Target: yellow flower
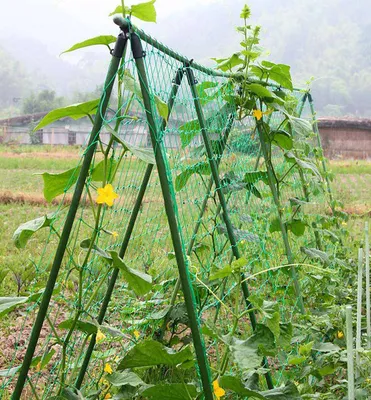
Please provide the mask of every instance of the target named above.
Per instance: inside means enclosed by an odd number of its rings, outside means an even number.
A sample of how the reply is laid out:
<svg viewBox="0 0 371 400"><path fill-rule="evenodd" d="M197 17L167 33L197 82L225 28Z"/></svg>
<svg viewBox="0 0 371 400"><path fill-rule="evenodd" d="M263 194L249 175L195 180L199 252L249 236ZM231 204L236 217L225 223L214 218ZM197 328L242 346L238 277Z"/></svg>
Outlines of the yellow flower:
<svg viewBox="0 0 371 400"><path fill-rule="evenodd" d="M96 337L96 343L99 343L103 341L106 337L101 331L102 330L98 329Z"/></svg>
<svg viewBox="0 0 371 400"><path fill-rule="evenodd" d="M104 398L105 400L109 399L113 398L112 397L110 393L107 393Z"/></svg>
<svg viewBox="0 0 371 400"><path fill-rule="evenodd" d="M140 336L140 332L138 330L134 330L133 334L134 334L135 339L138 339Z"/></svg>
<svg viewBox="0 0 371 400"><path fill-rule="evenodd" d="M342 339L344 337L344 333L342 331L338 331L336 336L337 336L338 339Z"/></svg>
<svg viewBox="0 0 371 400"><path fill-rule="evenodd" d="M106 363L104 367L104 372L109 373L107 374L112 374L113 372L111 365L108 363Z"/></svg>
<svg viewBox="0 0 371 400"><path fill-rule="evenodd" d="M113 187L111 184L106 184L103 188L99 188L97 189L98 195L96 202L99 204L107 204L108 206L112 206L115 199L118 198L118 194L114 192Z"/></svg>
<svg viewBox="0 0 371 400"><path fill-rule="evenodd" d="M38 373L41 369L41 362L40 360L36 366L36 370Z"/></svg>
<svg viewBox="0 0 371 400"><path fill-rule="evenodd" d="M118 232L115 231L111 233L111 234L115 240L119 235Z"/></svg>
<svg viewBox="0 0 371 400"><path fill-rule="evenodd" d="M263 115L263 112L260 110L259 109L255 109L254 111L253 109L253 115L258 121L262 119Z"/></svg>
<svg viewBox="0 0 371 400"><path fill-rule="evenodd" d="M219 386L219 384L218 380L215 380L213 383L214 394L216 398L216 400L220 400L220 396L221 397L225 395L225 390Z"/></svg>

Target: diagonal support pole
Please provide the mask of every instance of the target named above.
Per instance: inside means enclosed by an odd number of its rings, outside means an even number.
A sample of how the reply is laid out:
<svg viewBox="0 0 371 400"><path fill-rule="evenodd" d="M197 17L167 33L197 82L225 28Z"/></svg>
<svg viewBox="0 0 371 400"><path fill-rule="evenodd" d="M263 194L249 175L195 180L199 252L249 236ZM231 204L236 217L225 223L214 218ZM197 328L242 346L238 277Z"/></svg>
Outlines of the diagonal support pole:
<svg viewBox="0 0 371 400"><path fill-rule="evenodd" d="M136 201L134 205L128 225L125 234L119 253L119 257L123 258L125 255L140 209L154 166L153 164L148 164ZM102 324L118 277L119 269L115 268L110 279L108 286L97 320L98 324ZM75 386L79 389L81 386L88 367L89 362L96 343L96 334L93 334L84 358ZM170 115L184 74L182 69L179 69L176 74L168 102L168 110ZM166 128L167 122L164 118L161 125L162 132Z"/></svg>
<svg viewBox="0 0 371 400"><path fill-rule="evenodd" d="M220 204L223 212L222 216L227 229L228 238L231 244L232 253L237 260L241 257L238 247L237 242L230 219L226 201L222 189L218 169L218 165L215 159L206 126L206 122L203 113L196 86L196 81L192 70L189 65L186 68L186 73L191 91L197 116L199 122L204 143L212 174ZM242 290L247 308L249 310L249 316L253 330L255 330L257 325L256 316L252 309L252 305L248 299L250 295L245 275L241 272ZM271 376L268 372L265 376L269 388L273 388L273 384ZM267 360L264 358L264 365L267 366Z"/></svg>
<svg viewBox="0 0 371 400"><path fill-rule="evenodd" d="M122 56L127 44L127 39L125 33L120 33L117 39L115 47L113 51L110 65L105 82L105 90L101 97L90 136L89 141L75 189L65 223L54 259L53 263L41 301L36 319L31 334L29 342L19 374L17 382L13 393L11 399L16 400L20 399L27 377L28 373L44 321L46 317L49 305L59 272L66 249L76 214L84 188L86 180L102 126L104 117L108 104L117 72Z"/></svg>
<svg viewBox="0 0 371 400"><path fill-rule="evenodd" d="M173 189L172 184L172 180L168 177L166 167L166 155L164 150L163 143L159 138L154 116L154 109L151 101L148 81L143 58L145 57L139 36L135 33L131 33L131 45L133 56L135 60L145 110L153 147L155 153L156 163L166 211L171 236L174 249L188 316L197 360L201 378L204 394L206 400L213 400L213 390L211 384L210 372L204 343L200 332L199 323L195 308L195 297L186 260L186 256L180 236L179 227L175 210L176 206L172 195Z"/></svg>

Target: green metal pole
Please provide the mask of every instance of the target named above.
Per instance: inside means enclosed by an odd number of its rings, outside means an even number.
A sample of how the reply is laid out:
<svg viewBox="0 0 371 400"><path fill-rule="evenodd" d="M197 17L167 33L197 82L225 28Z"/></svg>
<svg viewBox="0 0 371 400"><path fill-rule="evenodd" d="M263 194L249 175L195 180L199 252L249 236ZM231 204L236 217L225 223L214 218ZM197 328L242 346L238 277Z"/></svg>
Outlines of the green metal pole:
<svg viewBox="0 0 371 400"><path fill-rule="evenodd" d="M304 195L306 202L310 202L310 197L307 184L305 181L305 178L303 170L299 167L299 174L302 187ZM313 222L314 234L316 244L318 249L322 251L322 244L318 229L317 223ZM300 118L302 114L306 100L308 99L308 92L306 92L303 97L298 111L298 117ZM295 151L294 150L294 154L297 155Z"/></svg>
<svg viewBox="0 0 371 400"><path fill-rule="evenodd" d="M205 196L201 206L197 221L192 234L187 250L187 255L190 256L191 255L198 231L202 223L203 216L205 212L213 184L213 180L214 179L210 178L207 188ZM218 158L218 163L220 162L223 153L231 130L233 125L234 117L232 113L228 119L221 144L220 154ZM174 287L173 292L170 303L170 307L168 311L167 315L169 315L175 303L177 294L180 288L181 283L179 277ZM165 317L160 332L156 336L157 340L162 340L168 321L168 318ZM220 211L220 207L219 204L215 214L218 215Z"/></svg>
<svg viewBox="0 0 371 400"><path fill-rule="evenodd" d="M153 164L149 164L146 169L138 195L132 211L131 215L125 234L119 253L120 258L124 257L135 225L145 193L153 170ZM115 268L110 279L108 286L97 320L100 325L103 322L119 273L119 269ZM96 343L96 334L93 334L77 379L75 385L77 389L80 389L93 351ZM182 69L179 69L174 80L168 103L168 112L171 113L176 96L184 74ZM168 122L164 119L161 126L161 130L164 130Z"/></svg>
<svg viewBox="0 0 371 400"><path fill-rule="evenodd" d="M262 129L264 129L261 121L257 121L257 128L261 145L262 152L264 157L267 170L268 180L269 184L277 210L280 227L285 249L287 258L289 264L294 264L294 259L289 241L286 227L282 219L282 210L278 193L276 186L276 179L274 173L273 167L271 163L266 144L263 137ZM295 266L291 266L291 273L294 284L295 293L298 299L299 308L301 313L305 314L305 309L300 286L297 275Z"/></svg>
<svg viewBox="0 0 371 400"><path fill-rule="evenodd" d="M171 179L167 174L163 142L159 140L157 129L154 119L153 106L151 101L147 76L143 59L145 56L139 36L135 33L131 33L131 46L137 69L148 125L155 154L157 168L161 187L173 245L186 306L195 350L204 393L206 400L213 400L213 391L211 383L211 377L204 343L200 332L198 319L195 308L195 299L185 254L180 236L178 223L176 217L174 200L172 196L172 183Z"/></svg>
<svg viewBox="0 0 371 400"><path fill-rule="evenodd" d="M186 72L188 80L190 86L198 120L200 125L202 135L205 147L211 170L213 180L214 180L220 204L223 211L223 218L226 225L227 232L231 245L232 251L236 259L240 259L240 254L238 248L236 239L233 231L232 224L230 220L224 195L222 191L217 164L215 160L210 141L206 128L206 124L202 109L197 92L196 83L193 73L190 67L186 67ZM253 307L252 306L248 299L249 295L249 290L243 274L242 281L243 281L242 288L246 303L248 309ZM251 311L249 314L253 330L256 326L256 319L255 314Z"/></svg>
<svg viewBox="0 0 371 400"><path fill-rule="evenodd" d="M314 104L312 95L308 91L308 99L310 107L312 119L313 128L315 135L316 133L318 147L320 148L322 153L321 156L321 162L325 177L327 191L329 196L331 210L332 210L333 214L335 214L335 209L332 192L330 182L328 177L328 173L326 163L324 157L321 139L319 131L318 124L316 118L316 113L314 108Z"/></svg>
<svg viewBox="0 0 371 400"><path fill-rule="evenodd" d="M218 164L215 159L206 127L205 117L204 117L196 86L196 81L192 70L189 65L186 68L186 72L194 103L195 108L201 131L207 155L211 170L213 180L214 180L219 200L223 213L223 219L226 226L229 240L231 244L232 253L237 260L241 257L239 251L229 214L226 201L222 189L219 176L218 168ZM245 274L241 273L241 278L242 282L241 286L245 302L248 310L253 308L248 298L250 295L246 279ZM249 316L253 330L255 330L257 325L256 317L253 311L251 309ZM274 387L271 376L268 372L265 376L269 389ZM264 365L268 366L266 358L264 359Z"/></svg>
<svg viewBox="0 0 371 400"><path fill-rule="evenodd" d="M90 165L93 158L99 135L103 122L103 118L106 111L115 79L122 55L127 43L127 39L122 32L117 39L115 47L112 53L112 58L105 82L105 90L99 103L89 141L75 189L55 256L49 277L41 301L36 319L31 334L29 342L12 396L12 400L16 400L20 399L40 334L44 322L60 268L65 252L81 197L89 171Z"/></svg>

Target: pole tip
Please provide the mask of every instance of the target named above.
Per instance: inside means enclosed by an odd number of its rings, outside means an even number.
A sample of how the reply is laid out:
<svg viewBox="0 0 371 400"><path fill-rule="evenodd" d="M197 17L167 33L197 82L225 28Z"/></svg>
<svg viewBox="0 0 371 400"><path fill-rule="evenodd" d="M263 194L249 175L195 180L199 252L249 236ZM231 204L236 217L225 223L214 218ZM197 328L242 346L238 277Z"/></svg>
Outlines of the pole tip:
<svg viewBox="0 0 371 400"><path fill-rule="evenodd" d="M122 16L123 15L117 14L113 16L113 22L117 25L123 30L128 28L129 26L129 21Z"/></svg>

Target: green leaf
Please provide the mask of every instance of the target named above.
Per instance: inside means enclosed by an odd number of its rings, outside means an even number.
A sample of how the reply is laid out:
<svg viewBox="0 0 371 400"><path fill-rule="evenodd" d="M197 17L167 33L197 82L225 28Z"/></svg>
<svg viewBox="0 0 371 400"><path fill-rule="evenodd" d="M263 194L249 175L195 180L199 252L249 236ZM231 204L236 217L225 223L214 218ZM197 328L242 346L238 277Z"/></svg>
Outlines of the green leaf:
<svg viewBox="0 0 371 400"><path fill-rule="evenodd" d="M171 384L159 384L151 387L143 391L141 394L145 398L153 400L186 400L195 399L198 394L197 390L195 386L191 384L179 383L175 383Z"/></svg>
<svg viewBox="0 0 371 400"><path fill-rule="evenodd" d="M225 278L229 276L234 272L231 265L228 265L224 267L211 274L209 278L210 281L221 279Z"/></svg>
<svg viewBox="0 0 371 400"><path fill-rule="evenodd" d="M125 7L125 14L130 14L143 21L150 22L156 22L156 11L154 6L155 0L151 0L151 1L134 5L130 7ZM110 16L116 14L123 14L123 9L121 5L116 7L116 8L113 12L108 15Z"/></svg>
<svg viewBox="0 0 371 400"><path fill-rule="evenodd" d="M43 370L47 365L48 364L55 353L56 352L55 349L52 348L52 349L42 356L35 357L32 361L31 366L37 366L40 362L39 370Z"/></svg>
<svg viewBox="0 0 371 400"><path fill-rule="evenodd" d="M152 277L145 273L135 270L131 268L127 267L123 260L118 256L117 252L113 251L108 252L112 258L112 263L115 268L119 268L121 272L123 277L128 284L130 289L132 289L137 296L143 295L147 293L151 290L152 286Z"/></svg>
<svg viewBox="0 0 371 400"><path fill-rule="evenodd" d="M337 352L341 350L341 348L337 345L333 343L329 342L321 342L313 345L313 350L320 352Z"/></svg>
<svg viewBox="0 0 371 400"><path fill-rule="evenodd" d="M226 375L219 378L219 386L225 390L230 390L234 392L240 396L248 396L249 399L261 399L265 400L266 398L264 396L257 392L253 390L251 390L247 388L242 384L241 380L234 376L228 376Z"/></svg>
<svg viewBox="0 0 371 400"><path fill-rule="evenodd" d="M69 52L71 52L75 50L87 47L97 45L105 45L107 46L112 43L116 42L116 37L112 35L103 35L88 39L82 42L77 43L67 50L61 53L62 54Z"/></svg>
<svg viewBox="0 0 371 400"><path fill-rule="evenodd" d="M14 233L12 238L16 247L19 248L24 248L29 240L33 235L35 233L43 228L51 226L55 218L56 213L51 213L46 215L27 222L22 224L18 227Z"/></svg>
<svg viewBox="0 0 371 400"><path fill-rule="evenodd" d="M44 184L44 188L43 193L46 200L50 202L56 197L64 193L73 186L76 182L78 178L81 169L81 165L77 167L60 173L51 173L45 172L41 174L43 179Z"/></svg>
<svg viewBox="0 0 371 400"><path fill-rule="evenodd" d="M301 247L301 249L300 250L309 257L313 259L316 259L321 261L325 264L329 264L330 263L330 259L329 255L325 252L322 251L315 248L309 248Z"/></svg>
<svg viewBox="0 0 371 400"><path fill-rule="evenodd" d="M290 70L290 66L283 64L275 64L271 62L267 61L262 61L261 64L267 72L270 79L277 83L284 88L288 89L291 91L293 90L293 86L292 81Z"/></svg>
<svg viewBox="0 0 371 400"><path fill-rule="evenodd" d="M293 331L293 327L291 323L280 323L280 334L278 340L276 340L277 346L282 347L280 348L286 349L290 348L291 344L292 337Z"/></svg>
<svg viewBox="0 0 371 400"><path fill-rule="evenodd" d="M176 191L180 191L187 183L191 176L194 174L210 175L211 171L210 172L210 167L208 162L200 162L186 167L186 169L177 176L175 180L175 187Z"/></svg>
<svg viewBox="0 0 371 400"><path fill-rule="evenodd" d="M253 243L255 242L259 242L259 236L248 231L239 229L232 226L233 232L236 240L239 241L244 241ZM228 238L228 231L225 225L221 224L217 226L217 231L222 234L226 235Z"/></svg>
<svg viewBox="0 0 371 400"><path fill-rule="evenodd" d="M92 323L84 321L78 320L74 328L75 330L88 334L92 334L97 333L97 326ZM65 329L69 330L73 325L74 323L74 319L70 318L72 319L65 320L61 322L58 326L59 329Z"/></svg>
<svg viewBox="0 0 371 400"><path fill-rule="evenodd" d="M141 89L139 84L132 75L130 71L131 70L125 69L124 72L122 79L123 79L123 85L124 89L129 91L136 95L137 97L142 98L142 94Z"/></svg>
<svg viewBox="0 0 371 400"><path fill-rule="evenodd" d="M322 179L321 175L317 168L313 163L309 161L305 161L297 157L290 151L289 151L285 153L285 158L290 162L296 162L300 168L309 170L316 176L320 179Z"/></svg>
<svg viewBox="0 0 371 400"><path fill-rule="evenodd" d="M245 62L239 57L239 53L235 53L229 58L221 59L211 58L216 61L218 65L217 66L216 68L221 70L222 71L226 71L230 70L240 64L242 64Z"/></svg>
<svg viewBox="0 0 371 400"><path fill-rule="evenodd" d="M180 137L182 145L182 148L184 148L191 143L192 139L197 135L201 133L201 128L198 119L196 119L186 123L179 127Z"/></svg>
<svg viewBox="0 0 371 400"><path fill-rule="evenodd" d="M280 219L276 218L275 219L271 221L269 228L269 232L272 233L281 231Z"/></svg>
<svg viewBox="0 0 371 400"><path fill-rule="evenodd" d="M258 368L261 364L263 355L269 354L275 347L275 341L274 336L270 329L264 325L257 323L257 327L253 335L244 341L234 339L230 347L236 364L243 370L249 370L254 368Z"/></svg>
<svg viewBox="0 0 371 400"><path fill-rule="evenodd" d="M50 111L38 124L33 130L34 132L62 118L68 117L76 120L87 116L91 114L96 112L100 99L96 99L87 102L75 104Z"/></svg>
<svg viewBox="0 0 371 400"><path fill-rule="evenodd" d="M290 382L288 382L285 386L266 391L261 392L261 393L266 399L279 400L300 400L302 399L294 383Z"/></svg>
<svg viewBox="0 0 371 400"><path fill-rule="evenodd" d="M23 304L38 301L41 296L43 293L44 289L31 295L27 297L0 297L0 317L1 317L9 313L20 305Z"/></svg>
<svg viewBox="0 0 371 400"><path fill-rule="evenodd" d="M259 84L253 83L254 84L247 85L247 89L259 97L264 98L273 98L273 94L265 87Z"/></svg>
<svg viewBox="0 0 371 400"><path fill-rule="evenodd" d="M312 350L314 343L312 340L311 342L304 344L300 345L299 348L299 354L303 356L309 356Z"/></svg>
<svg viewBox="0 0 371 400"><path fill-rule="evenodd" d="M130 151L134 156L143 161L149 164L155 164L156 162L154 154L152 148L142 148L134 145L119 137L115 131L111 128L108 125L107 128L110 132L114 140L119 143L126 149Z"/></svg>
<svg viewBox="0 0 371 400"><path fill-rule="evenodd" d="M281 130L277 130L279 131L273 131L272 134L272 142L277 145L281 148L285 150L291 150L293 147L293 140L291 136L288 132Z"/></svg>
<svg viewBox="0 0 371 400"><path fill-rule="evenodd" d="M161 98L156 95L154 97L156 106L159 114L166 122L168 120L169 112L168 106Z"/></svg>
<svg viewBox="0 0 371 400"><path fill-rule="evenodd" d="M91 172L91 177L92 181L98 182L102 182L106 180L109 181L110 176L112 176L113 170L114 172L117 166L117 161L113 158L111 158L107 160L107 167L106 175L108 176L105 176L105 161L103 160L98 163Z"/></svg>
<svg viewBox="0 0 371 400"><path fill-rule="evenodd" d="M244 180L245 183L255 184L256 183L260 181L260 180L267 184L268 180L268 175L266 171L255 171L253 172L249 172L245 173Z"/></svg>
<svg viewBox="0 0 371 400"><path fill-rule="evenodd" d="M300 118L294 117L290 115L287 115L289 119L289 122L293 131L300 135L307 136L313 133L313 129L311 123L307 120Z"/></svg>
<svg viewBox="0 0 371 400"><path fill-rule="evenodd" d="M112 385L118 387L122 386L127 385L134 387L145 385L145 384L140 377L136 374L130 371L124 371L120 372L115 372L111 375L107 375L106 378L111 384Z"/></svg>
<svg viewBox="0 0 371 400"><path fill-rule="evenodd" d="M112 259L110 255L94 243L92 247L92 252L96 253L98 255L103 258L110 263L112 263ZM80 242L80 247L83 249L88 250L90 247L91 240L88 238L89 239L84 239L84 240Z"/></svg>
<svg viewBox="0 0 371 400"><path fill-rule="evenodd" d="M205 81L197 85L197 91L198 95L201 105L205 105L216 98L218 95L218 90L214 90L214 92L210 94L208 91L210 89L216 88L219 84L216 82L209 81Z"/></svg>
<svg viewBox="0 0 371 400"><path fill-rule="evenodd" d="M0 378L10 378L12 377L18 372L21 367L22 366L19 366L15 367L3 370L0 370ZM1 304L0 302L0 306L1 308ZM1 297L0 300L1 302ZM0 315L1 317L1 313Z"/></svg>
<svg viewBox="0 0 371 400"><path fill-rule="evenodd" d="M288 230L292 231L292 233L296 236L302 236L304 233L306 228L306 224L302 220L296 219L295 219L286 224Z"/></svg>
<svg viewBox="0 0 371 400"><path fill-rule="evenodd" d="M288 359L288 364L291 365L299 365L307 361L307 357L303 356L295 356Z"/></svg>
<svg viewBox="0 0 371 400"><path fill-rule="evenodd" d="M154 6L154 4L156 0L151 0L151 1L134 5L131 6L130 13L137 18L143 21L150 22L155 22L156 24L156 10Z"/></svg>
<svg viewBox="0 0 371 400"><path fill-rule="evenodd" d="M170 348L164 346L156 340L148 339L139 343L129 351L119 364L118 370L122 370L130 368L142 367L146 367L158 365L176 366L185 362L194 362L194 357L189 347L185 347L181 351L177 352Z"/></svg>

